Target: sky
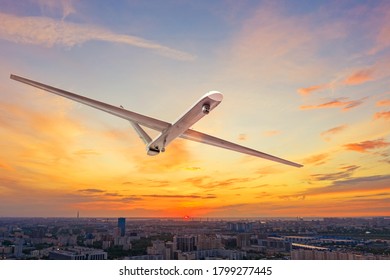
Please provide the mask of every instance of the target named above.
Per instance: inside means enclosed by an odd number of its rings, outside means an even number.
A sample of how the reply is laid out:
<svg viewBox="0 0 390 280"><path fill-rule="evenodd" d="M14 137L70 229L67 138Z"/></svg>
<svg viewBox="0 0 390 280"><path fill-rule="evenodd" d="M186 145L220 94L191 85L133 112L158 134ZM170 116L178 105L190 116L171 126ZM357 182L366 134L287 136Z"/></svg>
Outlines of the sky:
<svg viewBox="0 0 390 280"><path fill-rule="evenodd" d="M386 1L180 1L174 0L160 1L24 0L20 1L0 0L0 216L76 217L78 211L81 217L290 217L390 216L390 3ZM303 164L301 169L178 138L168 146L166 152L154 157L147 157L145 147L127 121L86 106L8 79L12 73L165 121L173 122L194 104L206 91L217 90L224 94L224 100L215 110L194 125L194 129L245 146ZM155 138L159 133L147 130Z"/></svg>

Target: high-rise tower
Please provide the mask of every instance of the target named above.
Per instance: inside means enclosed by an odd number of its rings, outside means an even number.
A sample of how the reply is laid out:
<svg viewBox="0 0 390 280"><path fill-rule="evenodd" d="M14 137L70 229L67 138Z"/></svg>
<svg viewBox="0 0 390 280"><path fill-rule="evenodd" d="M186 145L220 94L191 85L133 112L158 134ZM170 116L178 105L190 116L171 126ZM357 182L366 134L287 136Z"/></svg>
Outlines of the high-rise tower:
<svg viewBox="0 0 390 280"><path fill-rule="evenodd" d="M125 236L126 224L126 219L124 218L118 218L118 227L120 231L120 236Z"/></svg>

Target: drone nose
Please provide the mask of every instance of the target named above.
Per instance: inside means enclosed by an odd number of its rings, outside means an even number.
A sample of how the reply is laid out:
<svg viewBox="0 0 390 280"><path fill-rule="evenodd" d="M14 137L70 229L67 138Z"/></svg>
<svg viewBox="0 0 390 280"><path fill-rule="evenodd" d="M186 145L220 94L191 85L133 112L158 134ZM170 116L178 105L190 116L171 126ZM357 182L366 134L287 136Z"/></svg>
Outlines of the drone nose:
<svg viewBox="0 0 390 280"><path fill-rule="evenodd" d="M214 100L214 101L221 102L223 98L223 94L217 91L211 91L206 94L209 98L210 98Z"/></svg>

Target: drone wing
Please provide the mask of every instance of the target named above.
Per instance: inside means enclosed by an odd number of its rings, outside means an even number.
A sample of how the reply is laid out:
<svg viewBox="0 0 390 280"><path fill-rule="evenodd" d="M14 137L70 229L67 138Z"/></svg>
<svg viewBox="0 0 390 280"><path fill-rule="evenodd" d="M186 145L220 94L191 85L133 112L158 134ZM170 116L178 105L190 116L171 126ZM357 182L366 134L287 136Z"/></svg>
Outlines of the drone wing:
<svg viewBox="0 0 390 280"><path fill-rule="evenodd" d="M78 102L103 111L116 116L158 131L162 131L168 128L170 125L169 123L143 115L118 107L108 104L89 98L82 96L63 90L47 85L15 75L11 75L10 78L17 81L30 85L35 87L55 94Z"/></svg>
<svg viewBox="0 0 390 280"><path fill-rule="evenodd" d="M183 133L180 137L186 139L206 144L218 147L223 148L250 155L281 163L292 166L297 167L302 167L303 165L296 163L268 154L249 148L212 136L193 130L189 129Z"/></svg>

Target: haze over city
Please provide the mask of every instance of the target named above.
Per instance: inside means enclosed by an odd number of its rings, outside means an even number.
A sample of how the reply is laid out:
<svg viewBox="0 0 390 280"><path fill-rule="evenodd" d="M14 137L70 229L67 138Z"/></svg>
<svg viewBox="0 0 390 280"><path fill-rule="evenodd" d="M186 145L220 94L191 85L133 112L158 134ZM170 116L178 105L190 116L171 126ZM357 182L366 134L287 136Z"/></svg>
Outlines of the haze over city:
<svg viewBox="0 0 390 280"><path fill-rule="evenodd" d="M85 217L291 217L390 216L390 88L390 4L386 1L311 1L295 3L291 1L166 1L156 2L130 1L52 1L44 0L16 1L4 0L0 2L0 181L0 217L75 217L78 210ZM12 73L172 123L207 91L217 90L225 94L221 105L195 125L194 129L249 147L303 164L304 168L297 168L177 138L165 152L155 157L147 156L144 146L127 121L8 79Z"/></svg>

